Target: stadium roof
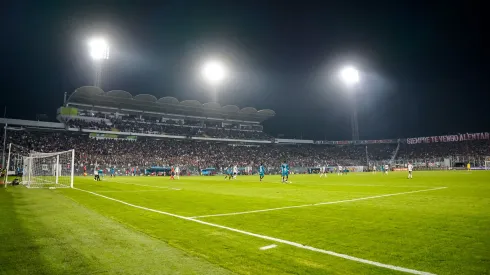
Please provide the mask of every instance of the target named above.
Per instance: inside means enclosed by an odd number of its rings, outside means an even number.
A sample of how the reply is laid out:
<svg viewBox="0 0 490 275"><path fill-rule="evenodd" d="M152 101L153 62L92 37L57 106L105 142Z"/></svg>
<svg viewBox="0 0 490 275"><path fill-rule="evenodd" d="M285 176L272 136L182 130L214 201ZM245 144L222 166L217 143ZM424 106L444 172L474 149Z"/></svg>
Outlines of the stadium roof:
<svg viewBox="0 0 490 275"><path fill-rule="evenodd" d="M140 94L133 97L128 91L118 90L114 90L106 92L97 87L91 86L83 86L74 91L67 100L68 105L84 104L87 105L136 110L143 112L153 112L169 114L188 115L210 117L225 119L235 119L261 122L274 116L275 112L269 109L258 110L252 107L246 107L242 109L235 105L227 105L222 107L219 103L211 102L203 104L196 100L186 100L179 102L179 100L173 97L163 97L159 99L152 95L146 94Z"/></svg>

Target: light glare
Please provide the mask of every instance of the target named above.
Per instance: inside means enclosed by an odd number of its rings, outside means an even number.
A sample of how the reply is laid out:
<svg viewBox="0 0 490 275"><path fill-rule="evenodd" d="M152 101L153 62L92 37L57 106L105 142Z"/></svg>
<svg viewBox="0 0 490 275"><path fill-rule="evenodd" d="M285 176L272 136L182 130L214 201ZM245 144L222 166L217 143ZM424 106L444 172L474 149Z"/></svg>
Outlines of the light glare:
<svg viewBox="0 0 490 275"><path fill-rule="evenodd" d="M108 59L109 57L109 46L105 40L101 38L97 38L89 41L90 53L90 57L91 55L92 59L97 60Z"/></svg>
<svg viewBox="0 0 490 275"><path fill-rule="evenodd" d="M206 81L207 81L213 85L219 84L219 83L223 81L226 76L225 68L224 67L220 62L214 61L212 61L205 64L204 65L202 70L202 74Z"/></svg>
<svg viewBox="0 0 490 275"><path fill-rule="evenodd" d="M345 67L341 72L340 74L342 81L348 85L353 85L359 82L359 74L358 70L353 67Z"/></svg>

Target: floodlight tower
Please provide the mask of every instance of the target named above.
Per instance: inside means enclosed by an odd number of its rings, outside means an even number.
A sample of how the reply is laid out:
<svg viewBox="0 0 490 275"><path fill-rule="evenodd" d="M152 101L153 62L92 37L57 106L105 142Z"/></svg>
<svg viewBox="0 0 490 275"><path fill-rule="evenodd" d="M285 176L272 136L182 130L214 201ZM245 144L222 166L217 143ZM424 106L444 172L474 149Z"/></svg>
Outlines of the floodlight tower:
<svg viewBox="0 0 490 275"><path fill-rule="evenodd" d="M201 74L204 79L213 89L213 99L216 103L217 102L218 94L218 88L220 84L222 84L226 77L226 68L221 62L213 60L205 63L204 64L202 68Z"/></svg>
<svg viewBox="0 0 490 275"><path fill-rule="evenodd" d="M340 72L340 77L342 81L352 93L352 108L353 108L351 116L352 138L352 140L359 140L359 132L357 114L356 97L356 93L358 89L359 77L359 72L356 68L351 66L348 66L343 68Z"/></svg>
<svg viewBox="0 0 490 275"><path fill-rule="evenodd" d="M102 70L104 61L109 59L109 46L107 42L102 38L94 38L88 42L89 48L89 53L94 63L95 74L94 81L94 86L101 88Z"/></svg>

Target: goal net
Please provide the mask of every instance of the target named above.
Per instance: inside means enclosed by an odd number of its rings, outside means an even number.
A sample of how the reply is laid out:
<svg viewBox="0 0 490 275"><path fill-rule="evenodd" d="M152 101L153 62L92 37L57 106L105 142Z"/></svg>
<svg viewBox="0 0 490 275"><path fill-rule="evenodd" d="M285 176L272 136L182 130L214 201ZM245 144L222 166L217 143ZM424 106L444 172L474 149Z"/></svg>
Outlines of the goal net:
<svg viewBox="0 0 490 275"><path fill-rule="evenodd" d="M25 156L28 156L31 151L27 148L11 143L9 143L6 151L7 153L7 158L6 162L4 179L1 179L6 183L12 183L15 179L19 180L22 175L24 159ZM7 184L4 185L7 187Z"/></svg>
<svg viewBox="0 0 490 275"><path fill-rule="evenodd" d="M32 153L23 159L23 165L22 184L30 188L53 187L61 188L62 187L69 187L73 188L73 177L74 173L73 169L74 163L74 150L68 150L70 151L47 153Z"/></svg>
<svg viewBox="0 0 490 275"><path fill-rule="evenodd" d="M485 157L485 163L484 161L485 166L485 170L490 170L490 157Z"/></svg>
<svg viewBox="0 0 490 275"><path fill-rule="evenodd" d="M9 143L9 152L7 160L8 173L8 182L12 183L15 178L18 181L23 185L29 188L44 188L48 187L63 188L73 188L74 172L74 158L75 154L74 150L48 153L31 152L20 146Z"/></svg>

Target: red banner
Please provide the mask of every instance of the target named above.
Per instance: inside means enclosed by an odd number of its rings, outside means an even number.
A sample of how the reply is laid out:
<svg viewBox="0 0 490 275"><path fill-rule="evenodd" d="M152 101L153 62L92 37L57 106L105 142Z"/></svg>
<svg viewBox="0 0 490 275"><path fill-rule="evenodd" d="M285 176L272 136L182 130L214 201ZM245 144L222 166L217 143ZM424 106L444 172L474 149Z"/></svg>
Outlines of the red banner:
<svg viewBox="0 0 490 275"><path fill-rule="evenodd" d="M472 140L489 140L490 138L490 134L487 132L483 132L481 133L472 133L452 135L437 136L425 137L411 138L407 138L407 143L410 144L428 143L447 142L454 142Z"/></svg>

